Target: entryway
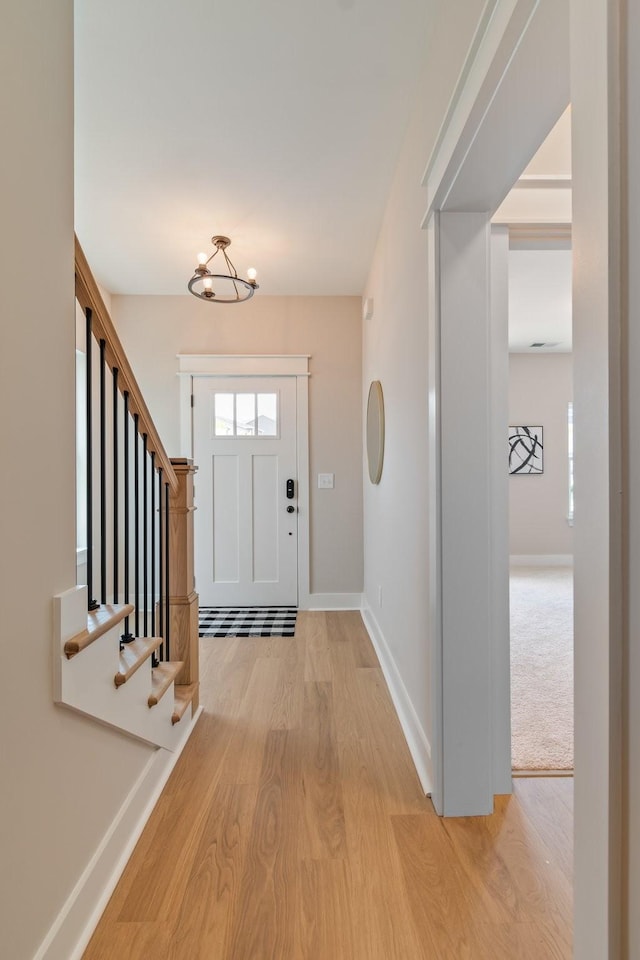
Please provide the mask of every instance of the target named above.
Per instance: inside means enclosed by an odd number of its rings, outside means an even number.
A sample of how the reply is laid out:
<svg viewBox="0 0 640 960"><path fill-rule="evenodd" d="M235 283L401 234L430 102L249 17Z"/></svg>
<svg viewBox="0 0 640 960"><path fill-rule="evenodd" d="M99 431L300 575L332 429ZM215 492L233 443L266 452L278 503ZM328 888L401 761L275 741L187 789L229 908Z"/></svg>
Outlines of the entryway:
<svg viewBox="0 0 640 960"><path fill-rule="evenodd" d="M180 356L182 380L181 398L182 452L193 458L198 468L195 483L195 576L201 607L296 607L308 594L309 575L308 396L308 357Z"/></svg>

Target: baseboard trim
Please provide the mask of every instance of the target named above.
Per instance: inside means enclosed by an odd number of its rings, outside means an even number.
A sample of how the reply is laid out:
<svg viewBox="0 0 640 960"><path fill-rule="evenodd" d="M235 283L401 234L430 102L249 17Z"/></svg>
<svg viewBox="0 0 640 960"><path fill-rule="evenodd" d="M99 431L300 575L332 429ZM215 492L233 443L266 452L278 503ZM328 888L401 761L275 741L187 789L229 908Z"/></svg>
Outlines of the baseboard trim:
<svg viewBox="0 0 640 960"><path fill-rule="evenodd" d="M300 605L300 609L304 609L312 611L353 610L360 610L362 605L362 593L310 593Z"/></svg>
<svg viewBox="0 0 640 960"><path fill-rule="evenodd" d="M574 778L574 769L569 769L559 770L555 769L547 770L514 770L512 772L512 777L521 779L530 778Z"/></svg>
<svg viewBox="0 0 640 960"><path fill-rule="evenodd" d="M201 706L186 728L184 735L174 751L160 748L152 755L111 824L39 948L32 960L80 960L140 836L181 753L189 738L202 711Z"/></svg>
<svg viewBox="0 0 640 960"><path fill-rule="evenodd" d="M361 612L362 618L377 655L410 752L422 787L426 795L431 795L433 787L431 769L431 746L417 715L389 647L371 609L363 598Z"/></svg>
<svg viewBox="0 0 640 960"><path fill-rule="evenodd" d="M573 555L554 554L552 555L510 555L510 566L552 566L569 567L573 566Z"/></svg>

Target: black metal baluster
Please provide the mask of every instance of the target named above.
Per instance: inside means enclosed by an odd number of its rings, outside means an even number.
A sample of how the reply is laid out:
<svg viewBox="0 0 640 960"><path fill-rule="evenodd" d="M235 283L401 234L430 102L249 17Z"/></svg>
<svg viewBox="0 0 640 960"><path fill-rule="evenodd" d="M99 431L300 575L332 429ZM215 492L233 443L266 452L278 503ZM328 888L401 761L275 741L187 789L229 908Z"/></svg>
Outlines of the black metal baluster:
<svg viewBox="0 0 640 960"><path fill-rule="evenodd" d="M140 524L139 515L140 513L139 494L139 416L136 412L134 415L134 576L135 632L136 638L140 636L139 608L140 590L139 577L140 557L139 542Z"/></svg>
<svg viewBox="0 0 640 960"><path fill-rule="evenodd" d="M170 624L171 620L170 599L170 512L169 508L170 502L170 490L169 485L167 482L165 485L165 602L166 606L165 621L165 642L164 649L166 661L170 661Z"/></svg>
<svg viewBox="0 0 640 960"><path fill-rule="evenodd" d="M129 437L129 392L125 390L123 395L124 405L123 434L124 461L123 463L124 479L123 499L124 517L124 603L128 605L130 596L130 460ZM123 643L130 643L134 638L130 631L130 618L126 617L124 623L124 632L121 638Z"/></svg>
<svg viewBox="0 0 640 960"><path fill-rule="evenodd" d="M119 397L118 386L118 368L113 368L113 487L113 603L117 604L119 600L119 478L118 474L119 462L119 456L118 443L119 439L118 426L118 401Z"/></svg>
<svg viewBox="0 0 640 960"><path fill-rule="evenodd" d="M155 593L156 579L156 516L155 501L156 497L155 478L155 453L153 450L150 455L151 465L150 475L151 499L150 524L151 530L151 545L150 584L151 626L150 636L156 637Z"/></svg>
<svg viewBox="0 0 640 960"><path fill-rule="evenodd" d="M164 637L164 548L165 526L163 495L163 470L160 466L158 469L158 502L159 506L158 513L159 540L158 551L158 584L159 588L158 605L159 636ZM161 648L161 660L169 659L165 656L164 638Z"/></svg>
<svg viewBox="0 0 640 960"><path fill-rule="evenodd" d="M105 339L100 339L100 535L101 541L100 545L101 565L101 604L107 604L107 571L106 500L106 363L105 355L106 345Z"/></svg>
<svg viewBox="0 0 640 960"><path fill-rule="evenodd" d="M88 607L89 611L97 609L99 605L93 596L93 468L92 421L92 310L88 307L85 312L86 326L85 380L86 392L85 402L86 416L86 523L87 555L86 559L87 569Z"/></svg>
<svg viewBox="0 0 640 960"><path fill-rule="evenodd" d="M147 475L148 455L147 447L148 439L146 432L143 435L143 542L143 636L148 637L148 479Z"/></svg>

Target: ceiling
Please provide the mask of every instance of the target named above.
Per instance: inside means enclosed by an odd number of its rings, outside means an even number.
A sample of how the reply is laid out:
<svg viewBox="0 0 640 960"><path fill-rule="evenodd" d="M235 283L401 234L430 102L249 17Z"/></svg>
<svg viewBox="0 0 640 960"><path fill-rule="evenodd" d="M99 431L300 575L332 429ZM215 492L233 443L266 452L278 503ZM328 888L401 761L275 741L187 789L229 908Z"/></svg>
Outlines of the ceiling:
<svg viewBox="0 0 640 960"><path fill-rule="evenodd" d="M559 240L558 235L562 230L549 231L549 239L544 239L545 225L571 226L571 116L569 107L561 117L493 218L494 223L540 227L530 241L513 240L509 256L509 352L545 353L570 352L572 348L572 260L570 240Z"/></svg>
<svg viewBox="0 0 640 960"><path fill-rule="evenodd" d="M221 232L232 238L229 254L241 274L254 265L263 295L358 295L362 293L426 49L430 28L439 0L340 0L231 0L76 0L76 231L98 280L113 294L184 294L199 251L212 252L210 237Z"/></svg>
<svg viewBox="0 0 640 960"><path fill-rule="evenodd" d="M509 352L570 352L572 347L572 254L570 249L511 249L509 254ZM534 342L544 346L533 347Z"/></svg>

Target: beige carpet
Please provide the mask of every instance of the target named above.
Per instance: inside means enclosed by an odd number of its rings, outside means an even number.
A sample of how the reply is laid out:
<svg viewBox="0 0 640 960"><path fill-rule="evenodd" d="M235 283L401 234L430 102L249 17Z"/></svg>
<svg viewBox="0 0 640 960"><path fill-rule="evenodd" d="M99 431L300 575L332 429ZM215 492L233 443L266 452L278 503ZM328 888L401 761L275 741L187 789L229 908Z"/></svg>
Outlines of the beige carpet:
<svg viewBox="0 0 640 960"><path fill-rule="evenodd" d="M510 580L511 629L512 766L516 770L571 770L573 766L573 578L571 569L560 567L549 568L513 567Z"/></svg>

